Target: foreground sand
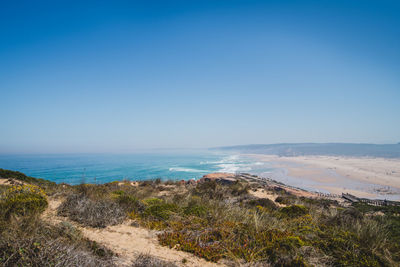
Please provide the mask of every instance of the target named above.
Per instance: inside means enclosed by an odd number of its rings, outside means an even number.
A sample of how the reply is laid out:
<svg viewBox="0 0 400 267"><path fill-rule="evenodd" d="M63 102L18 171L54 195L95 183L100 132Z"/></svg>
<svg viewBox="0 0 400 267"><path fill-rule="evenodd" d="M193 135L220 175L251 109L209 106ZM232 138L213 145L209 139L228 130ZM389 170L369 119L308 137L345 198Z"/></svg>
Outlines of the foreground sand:
<svg viewBox="0 0 400 267"><path fill-rule="evenodd" d="M306 185L311 184L322 191L327 191L331 193L338 194L345 192L351 193L361 197L368 197L391 196L392 199L400 200L400 159L370 158L339 157L333 156L310 156L282 157L271 155L249 154L248 156L254 157L258 160L271 163L273 167L287 170L286 175L294 179L297 179Z"/></svg>
<svg viewBox="0 0 400 267"><path fill-rule="evenodd" d="M111 250L119 256L116 263L119 266L131 266L132 261L141 254L145 254L170 262L172 262L178 266L193 267L202 266L206 267L225 266L225 264L209 262L190 253L173 249L160 245L157 239L157 232L140 227L131 226L129 219L122 224L100 228L84 227L64 217L57 216L57 209L62 202L62 199L49 198L49 205L45 212L42 214L42 218L46 221L52 224L57 224L64 221L69 222L82 231L83 235L90 240L95 241ZM181 261L185 260L184 265Z"/></svg>

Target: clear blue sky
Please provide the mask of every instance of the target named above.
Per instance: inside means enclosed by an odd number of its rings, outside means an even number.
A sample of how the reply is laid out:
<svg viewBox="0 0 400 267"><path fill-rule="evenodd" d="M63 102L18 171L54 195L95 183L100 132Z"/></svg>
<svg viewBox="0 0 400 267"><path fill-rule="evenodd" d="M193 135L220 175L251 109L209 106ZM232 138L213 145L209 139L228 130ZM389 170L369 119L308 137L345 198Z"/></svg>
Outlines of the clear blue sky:
<svg viewBox="0 0 400 267"><path fill-rule="evenodd" d="M95 152L117 152L148 148L205 147L257 143L296 142L358 142L389 143L400 142L400 1L345 0L341 1L234 1L186 1L0 1L0 153Z"/></svg>

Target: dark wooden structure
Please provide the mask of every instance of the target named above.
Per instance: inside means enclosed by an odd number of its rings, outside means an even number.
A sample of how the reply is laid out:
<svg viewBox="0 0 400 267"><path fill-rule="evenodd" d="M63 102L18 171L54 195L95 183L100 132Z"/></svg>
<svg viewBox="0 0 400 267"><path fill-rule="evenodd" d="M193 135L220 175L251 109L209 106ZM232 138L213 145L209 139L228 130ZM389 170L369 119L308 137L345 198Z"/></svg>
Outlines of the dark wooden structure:
<svg viewBox="0 0 400 267"><path fill-rule="evenodd" d="M400 206L400 202L396 201L382 200L377 199L373 199L359 198L353 195L347 193L343 193L341 197L353 203L359 202L364 203L371 205L378 206Z"/></svg>

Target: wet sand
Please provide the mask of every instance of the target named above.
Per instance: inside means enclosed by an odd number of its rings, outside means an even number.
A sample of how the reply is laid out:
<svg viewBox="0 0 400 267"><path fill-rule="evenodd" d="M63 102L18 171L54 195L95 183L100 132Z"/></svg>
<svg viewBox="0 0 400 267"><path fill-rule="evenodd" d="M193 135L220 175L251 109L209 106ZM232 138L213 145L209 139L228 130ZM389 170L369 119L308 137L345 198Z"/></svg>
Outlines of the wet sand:
<svg viewBox="0 0 400 267"><path fill-rule="evenodd" d="M333 193L333 194L350 193L360 197L400 200L400 159L372 158L366 158L327 156L312 156L282 157L271 155L249 154L246 155L255 158L259 161L270 163L272 167L277 170L270 174L271 178L310 190Z"/></svg>

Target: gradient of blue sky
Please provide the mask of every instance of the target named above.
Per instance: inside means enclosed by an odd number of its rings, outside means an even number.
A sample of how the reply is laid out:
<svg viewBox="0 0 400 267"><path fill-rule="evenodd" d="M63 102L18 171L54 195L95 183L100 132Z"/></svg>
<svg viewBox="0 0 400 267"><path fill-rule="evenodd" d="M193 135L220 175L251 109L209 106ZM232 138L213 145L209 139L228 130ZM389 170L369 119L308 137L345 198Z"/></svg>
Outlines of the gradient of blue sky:
<svg viewBox="0 0 400 267"><path fill-rule="evenodd" d="M116 152L147 148L198 147L256 143L297 142L360 142L387 143L400 142L400 1L345 0L341 1L189 1L0 1L0 153L39 152Z"/></svg>

